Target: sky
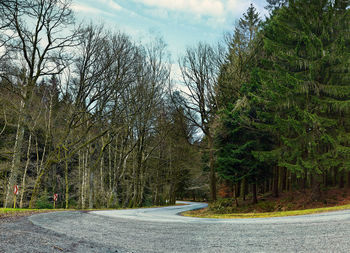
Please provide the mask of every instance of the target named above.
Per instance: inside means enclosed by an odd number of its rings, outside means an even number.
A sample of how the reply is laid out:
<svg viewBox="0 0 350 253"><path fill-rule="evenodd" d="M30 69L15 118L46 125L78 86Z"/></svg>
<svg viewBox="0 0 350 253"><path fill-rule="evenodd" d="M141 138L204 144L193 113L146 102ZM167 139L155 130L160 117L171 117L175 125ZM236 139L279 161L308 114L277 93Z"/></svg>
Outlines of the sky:
<svg viewBox="0 0 350 253"><path fill-rule="evenodd" d="M176 62L177 57L182 56L187 46L195 46L199 41L214 44L223 38L224 32L232 31L236 22L248 8L252 2L263 18L268 12L263 8L266 4L265 0L174 0L73 0L72 7L78 20L99 24L103 23L111 30L120 30L133 37L134 40L143 41L151 37L160 37L165 41L172 56Z"/></svg>

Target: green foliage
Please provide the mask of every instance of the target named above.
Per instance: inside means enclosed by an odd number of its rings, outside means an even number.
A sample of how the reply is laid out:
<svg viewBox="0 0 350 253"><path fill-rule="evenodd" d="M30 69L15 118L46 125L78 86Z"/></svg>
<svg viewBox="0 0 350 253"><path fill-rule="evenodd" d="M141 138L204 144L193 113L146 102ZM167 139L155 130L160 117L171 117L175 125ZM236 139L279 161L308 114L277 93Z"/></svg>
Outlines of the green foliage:
<svg viewBox="0 0 350 253"><path fill-rule="evenodd" d="M265 169L267 165L265 161L262 162L254 157L253 153L260 149L264 149L268 142L267 137L262 133L248 128L245 124L244 119L242 119L242 115L254 115L254 111L251 110L247 111L235 111L232 105L222 112L221 117L221 122L220 127L217 132L217 170L220 176L233 182L236 183L245 178L250 182L256 182L257 180L261 180L269 174Z"/></svg>
<svg viewBox="0 0 350 253"><path fill-rule="evenodd" d="M70 207L68 208L73 208L74 209L78 208L78 202L74 199L70 199L69 202L68 206ZM102 205L101 207L103 207Z"/></svg>
<svg viewBox="0 0 350 253"><path fill-rule="evenodd" d="M257 205L257 209L260 210L262 211L260 212L272 212L276 210L276 203L275 203L271 201L260 201Z"/></svg>
<svg viewBox="0 0 350 253"><path fill-rule="evenodd" d="M119 208L120 206L119 201L116 194L113 191L111 195L110 193L110 196L108 200L107 207L110 208Z"/></svg>
<svg viewBox="0 0 350 253"><path fill-rule="evenodd" d="M261 20L258 13L253 5L251 4L247 11L240 20L231 38L228 42L228 52L224 64L222 65L218 81L217 100L220 107L224 107L234 103L243 96L241 88L243 84L249 82L250 76L250 72L256 64L257 59L256 50L259 46L256 40L261 24Z"/></svg>
<svg viewBox="0 0 350 253"><path fill-rule="evenodd" d="M307 171L316 174L320 174L325 171L340 165L340 159L344 152L337 152L346 149L338 146L338 136L349 132L348 122L349 78L349 69L350 49L345 42L349 42L348 28L349 20L349 13L343 5L341 9L330 1L304 1L300 0L291 2L288 6L280 9L264 26L264 49L266 56L258 71L259 78L255 80L261 88L258 94L264 102L261 104L262 110L257 114L263 124L259 125L260 129L269 129L276 137L276 150L271 152L256 152L254 156L261 160L273 159L279 153L278 161L279 166L285 167L299 176Z"/></svg>
<svg viewBox="0 0 350 253"><path fill-rule="evenodd" d="M216 164L218 174L223 178L236 183L247 178L247 182L254 183L268 175L265 169L267 166L253 155L254 151L261 150L263 146L268 145L268 140L264 132L259 132L252 124L256 119L256 104L255 99L252 95L257 89L256 83L250 81L251 77L250 72L253 72L257 63L255 59L257 44L255 40L258 32L261 21L258 14L252 4L240 20L233 36L226 62L222 68L219 80L219 100L221 107L219 114L218 126L216 130L217 163Z"/></svg>
<svg viewBox="0 0 350 253"><path fill-rule="evenodd" d="M265 200L253 205L254 204L244 204L238 207L235 206L235 200L230 198L225 198L227 199L220 199L214 202L209 204L209 211L218 214L240 213L253 212L257 211L260 212L272 212L276 211L277 207L275 202Z"/></svg>
<svg viewBox="0 0 350 253"><path fill-rule="evenodd" d="M153 201L152 200L152 195L149 194L144 196L146 197L143 199L142 206L145 207L149 207L154 205ZM160 200L161 205L164 205L164 201L162 200Z"/></svg>
<svg viewBox="0 0 350 253"><path fill-rule="evenodd" d="M220 199L216 201L209 204L209 210L210 210L216 213L231 213L235 209L234 206L235 200L233 199L228 198L224 199Z"/></svg>
<svg viewBox="0 0 350 253"><path fill-rule="evenodd" d="M233 42L230 46L230 52L219 79L219 100L221 104L217 132L217 168L220 176L235 183L247 177L251 183L269 177L273 167L287 168L287 171L298 178L304 178L309 175L314 176L312 180L320 180L320 175L336 169L349 171L350 129L350 22L349 1L331 1L327 0L317 1L295 0L297 1L268 1L272 15L262 26L260 33L253 35L254 39L247 44L242 38L249 31L248 20L256 15L245 14L236 30Z"/></svg>
<svg viewBox="0 0 350 253"><path fill-rule="evenodd" d="M43 192L41 196L37 199L35 206L38 209L52 209L53 207L53 201L49 201L49 194L48 196L47 192Z"/></svg>

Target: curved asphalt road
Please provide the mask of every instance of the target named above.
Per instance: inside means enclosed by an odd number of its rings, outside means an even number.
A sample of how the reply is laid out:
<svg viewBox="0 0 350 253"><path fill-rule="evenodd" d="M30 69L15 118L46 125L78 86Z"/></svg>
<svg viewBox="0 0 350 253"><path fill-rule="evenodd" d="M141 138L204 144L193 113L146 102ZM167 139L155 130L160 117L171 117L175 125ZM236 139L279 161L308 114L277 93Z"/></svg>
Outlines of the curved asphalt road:
<svg viewBox="0 0 350 253"><path fill-rule="evenodd" d="M96 211L87 213L79 212L61 212L32 215L29 219L36 225L77 240L87 241L101 246L99 250L90 252L222 252L350 252L350 210L321 214L290 217L250 219L210 219L183 217L176 214L185 211L205 207L207 204L187 202L190 205L158 208L106 211ZM83 249L73 252L89 252L89 250Z"/></svg>

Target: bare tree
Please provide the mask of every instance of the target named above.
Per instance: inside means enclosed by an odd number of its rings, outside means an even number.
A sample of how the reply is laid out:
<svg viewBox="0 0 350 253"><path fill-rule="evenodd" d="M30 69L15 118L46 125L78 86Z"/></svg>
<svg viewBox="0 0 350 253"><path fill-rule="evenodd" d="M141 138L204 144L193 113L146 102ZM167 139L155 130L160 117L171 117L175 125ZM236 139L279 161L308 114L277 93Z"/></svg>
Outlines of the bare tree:
<svg viewBox="0 0 350 253"><path fill-rule="evenodd" d="M212 200L216 200L216 175L214 165L214 152L213 133L211 125L217 108L216 95L215 93L220 64L220 51L215 49L208 44L200 43L194 48L188 48L184 57L180 59L179 63L185 88L178 90L184 99L183 101L178 101L183 107L187 109L187 117L192 123L194 125L200 129L207 139L208 143L210 175L210 192Z"/></svg>
<svg viewBox="0 0 350 253"><path fill-rule="evenodd" d="M1 189L7 189L2 196L6 199L5 206L12 200L11 187L22 179L20 206L27 206L27 196L31 197L29 207L44 203L50 205L47 194L59 193L59 202L57 206L67 207L76 200L80 207L119 206L140 206L151 201L163 204L165 199L174 203L177 179L181 166L175 165L177 157L181 157L181 145L175 148L176 135L168 141L173 123L168 122L165 103L166 89L170 81L169 61L165 43L159 39L145 45L132 42L124 33L107 31L103 26L87 25L71 31L73 22L68 0L10 0L0 3L1 16L0 27L0 70L1 106L11 104L11 109L7 106L3 116L0 108L1 125L0 134L2 138L12 139L11 145L1 145L2 154L6 155L3 164L9 167L8 171L1 169ZM167 154L176 150L179 155ZM158 189L154 193L150 189ZM150 181L157 178L155 183ZM6 94L11 94L8 99Z"/></svg>
<svg viewBox="0 0 350 253"><path fill-rule="evenodd" d="M0 27L2 35L0 38L0 43L11 56L11 62L5 66L5 70L0 70L0 78L11 84L15 93L19 96L21 100L16 138L13 153L13 157L4 206L8 206L12 186L15 184L20 166L21 150L23 143L24 128L30 117L28 117L28 108L33 95L35 86L40 78L49 75L61 73L67 65L67 61L72 56L65 50L75 43L75 33L70 31L71 26L73 23L72 13L69 7L70 1L64 0L31 1L31 0L0 1L1 19L1 23ZM61 33L65 33L64 37Z"/></svg>

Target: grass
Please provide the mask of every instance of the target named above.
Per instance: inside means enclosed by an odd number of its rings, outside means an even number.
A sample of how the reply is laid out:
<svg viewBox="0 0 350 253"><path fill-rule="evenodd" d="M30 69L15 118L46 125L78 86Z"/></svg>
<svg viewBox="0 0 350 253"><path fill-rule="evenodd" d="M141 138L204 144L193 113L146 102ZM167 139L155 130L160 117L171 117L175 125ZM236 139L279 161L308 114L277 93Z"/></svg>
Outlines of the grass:
<svg viewBox="0 0 350 253"><path fill-rule="evenodd" d="M0 219L3 218L14 217L18 217L30 215L37 213L43 213L50 212L63 211L74 210L72 209L33 209L21 208L23 209L17 208L0 208Z"/></svg>
<svg viewBox="0 0 350 253"><path fill-rule="evenodd" d="M350 209L350 204L345 205L310 209L301 210L283 211L276 212L250 213L242 213L222 214L218 214L208 210L207 208L198 210L184 212L182 215L191 217L208 218L230 219L245 218L263 218L276 217L293 216L320 213ZM17 209L9 208L0 208L0 218L13 217L25 216L30 215L37 213L51 212L62 211L77 211L77 209L30 209L22 208L24 209L15 208ZM101 210L108 210L107 208L105 209L84 209L84 211ZM152 207L157 207L156 205Z"/></svg>
<svg viewBox="0 0 350 253"><path fill-rule="evenodd" d="M15 208L0 208L0 219L2 218L15 217L26 216L38 213L56 212L59 211L87 211L106 210L110 210L131 209L136 209L137 207L133 208L107 208L87 209L61 209L63 208L57 209L41 209ZM163 206L149 206L145 207L140 207L143 208L150 208L165 207ZM186 205L184 204L175 204L178 205Z"/></svg>
<svg viewBox="0 0 350 253"><path fill-rule="evenodd" d="M328 207L309 209L302 210L282 211L276 212L254 213L243 213L221 214L217 214L210 211L207 208L198 210L190 211L182 213L183 216L195 217L204 218L213 218L226 219L249 218L260 218L279 217L290 216L305 215L310 214L321 213L333 211L345 210L350 209L350 204L345 205Z"/></svg>

